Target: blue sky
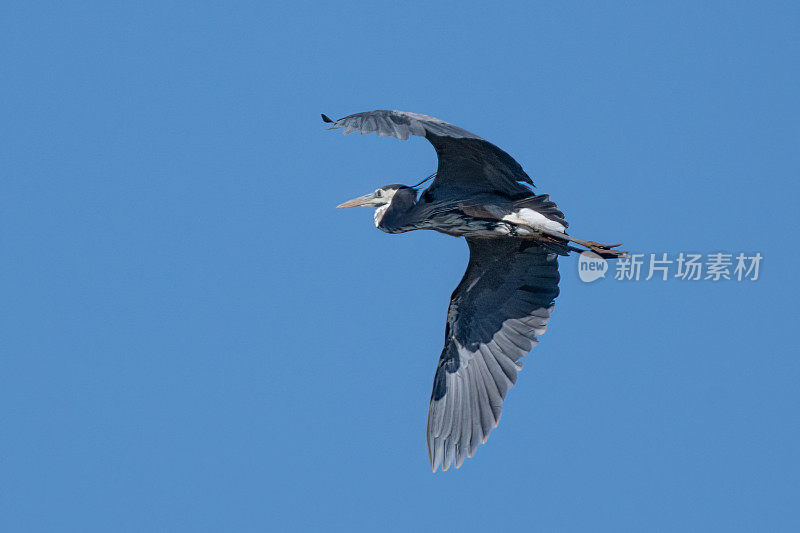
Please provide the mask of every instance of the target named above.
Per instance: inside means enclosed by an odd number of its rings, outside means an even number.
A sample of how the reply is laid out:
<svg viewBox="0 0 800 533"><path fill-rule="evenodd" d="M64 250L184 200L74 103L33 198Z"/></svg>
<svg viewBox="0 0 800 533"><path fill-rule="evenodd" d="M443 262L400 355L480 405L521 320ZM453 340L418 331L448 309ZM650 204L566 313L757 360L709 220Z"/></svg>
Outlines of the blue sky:
<svg viewBox="0 0 800 533"><path fill-rule="evenodd" d="M4 4L0 18L0 280L0 529L7 531L523 530L532 531L798 531L798 445L797 266L800 88L797 3L512 3L144 3L11 3ZM761 252L764 260L758 282L580 282L575 256L562 261L562 289L549 330L531 355L488 443L458 471L430 474L425 445L425 417L450 294L466 267L465 242L426 231L390 237L375 229L369 210L336 211L334 205L388 183L412 183L436 169L433 149L421 139L405 142L325 131L319 112L337 117L380 107L434 114L505 147L565 212L574 234L602 241L620 241L636 252Z"/></svg>

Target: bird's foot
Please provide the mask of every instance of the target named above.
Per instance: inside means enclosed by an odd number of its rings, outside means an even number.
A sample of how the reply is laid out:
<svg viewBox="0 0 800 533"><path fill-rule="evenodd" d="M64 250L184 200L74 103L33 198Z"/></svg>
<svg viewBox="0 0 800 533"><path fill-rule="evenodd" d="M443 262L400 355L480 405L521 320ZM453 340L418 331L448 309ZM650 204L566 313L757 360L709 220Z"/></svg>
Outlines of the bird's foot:
<svg viewBox="0 0 800 533"><path fill-rule="evenodd" d="M592 241L586 241L580 244L582 244L602 257L607 258L625 257L629 253L626 251L613 249L623 245L621 244L603 244Z"/></svg>
<svg viewBox="0 0 800 533"><path fill-rule="evenodd" d="M605 259L611 259L628 256L628 251L616 250L622 244L602 244L595 241L590 241L581 239L561 233L554 232L547 230L539 230L544 234L559 240L566 240L583 246L594 252ZM577 248L572 248L573 251L581 251Z"/></svg>

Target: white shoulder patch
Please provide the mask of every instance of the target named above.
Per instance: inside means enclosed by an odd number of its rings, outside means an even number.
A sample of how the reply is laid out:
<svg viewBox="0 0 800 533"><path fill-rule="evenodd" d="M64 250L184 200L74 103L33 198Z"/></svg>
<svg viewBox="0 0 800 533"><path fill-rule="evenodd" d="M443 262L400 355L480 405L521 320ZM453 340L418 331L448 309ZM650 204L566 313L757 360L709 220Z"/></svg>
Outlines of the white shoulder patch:
<svg viewBox="0 0 800 533"><path fill-rule="evenodd" d="M510 214L503 217L503 220L520 225L526 225L535 229L540 228L562 233L565 233L565 227L561 224L548 218L534 210L527 208L523 208L518 211Z"/></svg>

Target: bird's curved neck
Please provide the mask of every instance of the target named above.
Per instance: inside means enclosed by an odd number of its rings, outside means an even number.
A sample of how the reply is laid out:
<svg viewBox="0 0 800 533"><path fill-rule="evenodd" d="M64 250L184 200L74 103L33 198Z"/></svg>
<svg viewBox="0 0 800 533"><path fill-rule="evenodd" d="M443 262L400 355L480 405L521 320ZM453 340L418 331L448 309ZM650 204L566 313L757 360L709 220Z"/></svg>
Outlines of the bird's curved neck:
<svg viewBox="0 0 800 533"><path fill-rule="evenodd" d="M391 204L385 204L385 205L377 207L374 213L374 219L376 227L380 228L382 222L388 210L391 206Z"/></svg>
<svg viewBox="0 0 800 533"><path fill-rule="evenodd" d="M416 229L413 225L413 210L416 204L416 192L412 189L398 191L394 196L389 204L377 208L374 215L376 227L387 233L400 233Z"/></svg>

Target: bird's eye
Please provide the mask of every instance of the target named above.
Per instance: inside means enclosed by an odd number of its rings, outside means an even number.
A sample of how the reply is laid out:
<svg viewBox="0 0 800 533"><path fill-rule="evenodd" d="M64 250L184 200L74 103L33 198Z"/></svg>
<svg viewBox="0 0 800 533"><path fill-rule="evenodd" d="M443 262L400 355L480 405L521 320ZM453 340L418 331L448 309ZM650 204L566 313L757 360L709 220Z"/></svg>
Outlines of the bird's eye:
<svg viewBox="0 0 800 533"><path fill-rule="evenodd" d="M375 196L378 197L382 197L382 191L378 190L377 192L376 190Z"/></svg>

